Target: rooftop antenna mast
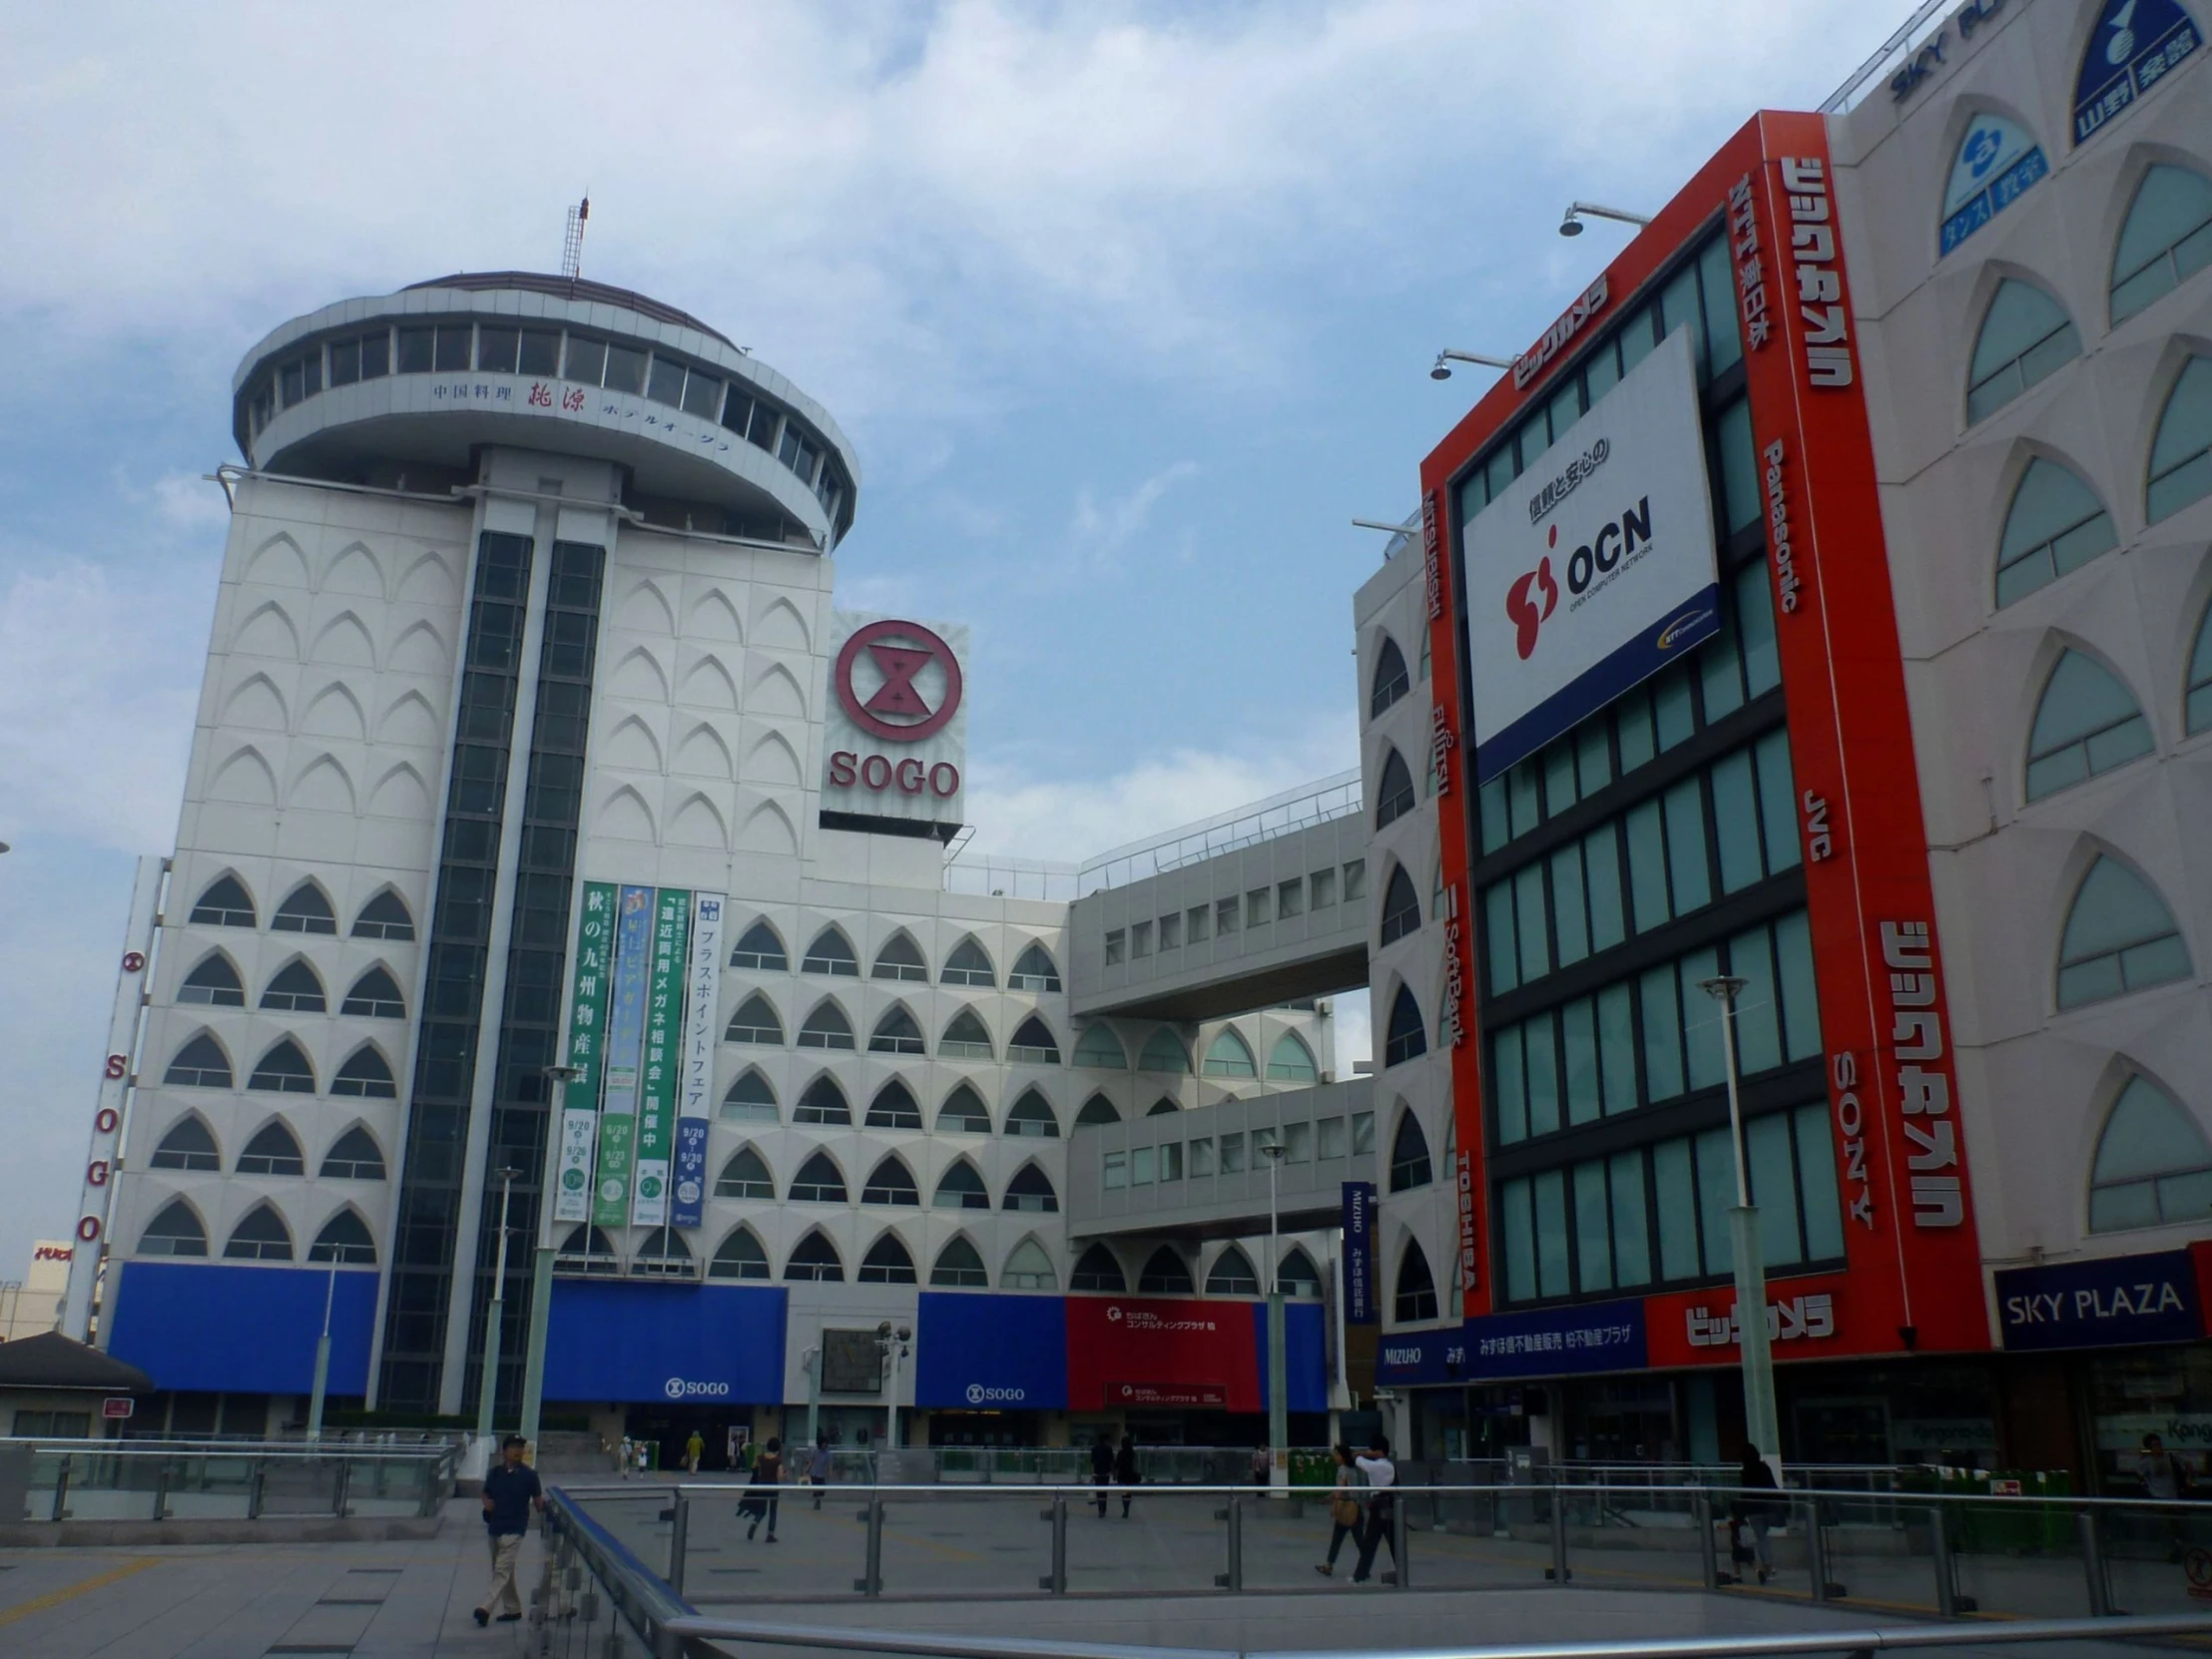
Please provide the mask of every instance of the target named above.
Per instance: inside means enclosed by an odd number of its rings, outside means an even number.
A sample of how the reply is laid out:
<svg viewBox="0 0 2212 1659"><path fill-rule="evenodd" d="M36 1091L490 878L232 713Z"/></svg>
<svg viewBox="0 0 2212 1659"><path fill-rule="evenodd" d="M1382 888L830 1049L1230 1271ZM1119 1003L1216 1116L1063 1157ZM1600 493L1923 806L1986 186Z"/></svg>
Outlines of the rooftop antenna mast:
<svg viewBox="0 0 2212 1659"><path fill-rule="evenodd" d="M582 252L589 212L588 194L578 205L568 210L562 257L562 271L565 277L572 282L580 279Z"/></svg>

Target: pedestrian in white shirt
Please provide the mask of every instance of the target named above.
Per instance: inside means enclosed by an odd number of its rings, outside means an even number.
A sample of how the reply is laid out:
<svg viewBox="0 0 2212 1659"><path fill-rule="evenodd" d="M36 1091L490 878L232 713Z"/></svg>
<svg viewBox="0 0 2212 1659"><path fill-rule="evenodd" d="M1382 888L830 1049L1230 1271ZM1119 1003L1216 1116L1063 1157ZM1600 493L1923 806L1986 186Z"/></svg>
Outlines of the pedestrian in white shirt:
<svg viewBox="0 0 2212 1659"><path fill-rule="evenodd" d="M1387 1541L1392 1558L1392 1569L1384 1574L1384 1583L1395 1583L1398 1574L1393 1533L1395 1468L1390 1458L1387 1438L1379 1432L1371 1438L1369 1454L1356 1458L1356 1465L1367 1482L1366 1516L1353 1583L1368 1582L1379 1547Z"/></svg>

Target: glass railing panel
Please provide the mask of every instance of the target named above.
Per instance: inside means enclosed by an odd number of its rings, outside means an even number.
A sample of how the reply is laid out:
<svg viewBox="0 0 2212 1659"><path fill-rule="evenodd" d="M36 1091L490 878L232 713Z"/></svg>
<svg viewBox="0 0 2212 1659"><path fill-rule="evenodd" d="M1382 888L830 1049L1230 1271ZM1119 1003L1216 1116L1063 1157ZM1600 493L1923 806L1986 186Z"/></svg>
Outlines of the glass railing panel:
<svg viewBox="0 0 2212 1659"><path fill-rule="evenodd" d="M1088 1491L1070 1496L1067 1553L1068 1584L1072 1591L1141 1594L1211 1591L1228 1568L1226 1523L1217 1515L1224 1506L1224 1494L1148 1481L1139 1485L1110 1487L1103 1517Z"/></svg>
<svg viewBox="0 0 2212 1659"><path fill-rule="evenodd" d="M2098 1526L2113 1611L2135 1615L2163 1615L2207 1612L2212 1604L2201 1597L2212 1592L2212 1561L2201 1553L2212 1548L2212 1516L2201 1512L2203 1505L2130 1504L2098 1507ZM2200 1586L2192 1584L2191 1566L2208 1581Z"/></svg>

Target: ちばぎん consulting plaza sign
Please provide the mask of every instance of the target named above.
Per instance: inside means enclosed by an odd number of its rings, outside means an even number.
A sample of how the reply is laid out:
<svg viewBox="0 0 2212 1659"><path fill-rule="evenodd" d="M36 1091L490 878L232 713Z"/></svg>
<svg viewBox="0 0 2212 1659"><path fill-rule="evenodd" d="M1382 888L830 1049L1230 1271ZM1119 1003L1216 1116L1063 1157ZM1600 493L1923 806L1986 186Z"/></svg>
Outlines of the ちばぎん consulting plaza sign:
<svg viewBox="0 0 2212 1659"><path fill-rule="evenodd" d="M960 825L964 759L964 654L968 632L954 626L835 612L822 797L825 826L948 836Z"/></svg>

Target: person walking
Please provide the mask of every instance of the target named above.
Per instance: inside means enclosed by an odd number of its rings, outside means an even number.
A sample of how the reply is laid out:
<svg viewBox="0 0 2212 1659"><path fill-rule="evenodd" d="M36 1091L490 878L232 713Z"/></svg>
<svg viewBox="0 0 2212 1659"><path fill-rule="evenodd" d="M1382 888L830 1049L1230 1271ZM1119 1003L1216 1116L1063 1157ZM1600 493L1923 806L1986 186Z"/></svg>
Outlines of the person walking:
<svg viewBox="0 0 2212 1659"><path fill-rule="evenodd" d="M1115 1480L1123 1489L1121 1499L1121 1518L1130 1518L1133 1490L1141 1481L1132 1434L1124 1432L1114 1458L1113 1471Z"/></svg>
<svg viewBox="0 0 2212 1659"><path fill-rule="evenodd" d="M2137 1471L2147 1498L2164 1503L2176 1503L2192 1495L2186 1465L2165 1448L2161 1436L2155 1432L2143 1434L2137 1458ZM2164 1516L2169 1540L2168 1560L2180 1561L2183 1554L2183 1534L2179 1514L2170 1512Z"/></svg>
<svg viewBox="0 0 2212 1659"><path fill-rule="evenodd" d="M1739 1491L1732 1505L1732 1520L1740 1527L1748 1527L1752 1537L1752 1552L1759 1584L1766 1584L1773 1574L1773 1559L1769 1535L1775 1516L1785 1506L1780 1498L1760 1495L1765 1492L1780 1492L1773 1470L1753 1445L1746 1441L1742 1449L1739 1472Z"/></svg>
<svg viewBox="0 0 2212 1659"><path fill-rule="evenodd" d="M819 1511L823 1508L825 1494L824 1489L832 1477L833 1458L826 1436L819 1436L811 1453L807 1469L807 1478L814 1488L814 1508Z"/></svg>
<svg viewBox="0 0 2212 1659"><path fill-rule="evenodd" d="M492 1621L494 1607L504 1608L496 1614L499 1622L518 1622L524 1609L516 1582L517 1562L528 1527L531 1507L542 1513L545 1507L540 1477L521 1459L528 1442L519 1434L510 1434L502 1443L502 1462L486 1473L482 1490L482 1508L490 1546L491 1580L484 1602L473 1609L474 1622L482 1628Z"/></svg>
<svg viewBox="0 0 2212 1659"><path fill-rule="evenodd" d="M1354 1539L1356 1552L1360 1542L1362 1507L1356 1492L1360 1476L1351 1444L1340 1442L1333 1448L1337 1466L1330 1504L1333 1529L1326 1560L1316 1565L1316 1572L1330 1577L1347 1536Z"/></svg>
<svg viewBox="0 0 2212 1659"><path fill-rule="evenodd" d="M705 1440L700 1430L696 1426L690 1434L686 1443L686 1469L695 1476L699 1473L705 1448Z"/></svg>
<svg viewBox="0 0 2212 1659"><path fill-rule="evenodd" d="M782 1478L781 1440L772 1436L765 1448L755 1460L747 1497L739 1504L739 1513L751 1517L747 1535L750 1542L756 1535L765 1519L767 1526L767 1543L778 1542L776 1532L780 1503L776 1489Z"/></svg>
<svg viewBox="0 0 2212 1659"><path fill-rule="evenodd" d="M1272 1481L1272 1451L1266 1446L1256 1446L1248 1464L1252 1483L1257 1487L1267 1487Z"/></svg>
<svg viewBox="0 0 2212 1659"><path fill-rule="evenodd" d="M1110 1486L1114 1475L1116 1458L1110 1431L1102 1428L1098 1433L1090 1450L1090 1462L1094 1487L1097 1493L1096 1506L1099 1518L1107 1518Z"/></svg>
<svg viewBox="0 0 2212 1659"><path fill-rule="evenodd" d="M619 1468L620 1478L627 1481L630 1477L635 1454L634 1443L630 1435L625 1434L620 1442L619 1459Z"/></svg>
<svg viewBox="0 0 2212 1659"><path fill-rule="evenodd" d="M1395 1471L1386 1437L1379 1432L1372 1437L1368 1454L1355 1459L1357 1469L1365 1477L1368 1489L1353 1583L1368 1582L1379 1548L1385 1543L1389 1545L1393 1568L1384 1574L1383 1582L1395 1584L1398 1575L1394 1536Z"/></svg>

